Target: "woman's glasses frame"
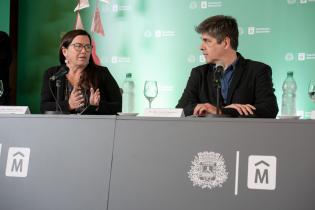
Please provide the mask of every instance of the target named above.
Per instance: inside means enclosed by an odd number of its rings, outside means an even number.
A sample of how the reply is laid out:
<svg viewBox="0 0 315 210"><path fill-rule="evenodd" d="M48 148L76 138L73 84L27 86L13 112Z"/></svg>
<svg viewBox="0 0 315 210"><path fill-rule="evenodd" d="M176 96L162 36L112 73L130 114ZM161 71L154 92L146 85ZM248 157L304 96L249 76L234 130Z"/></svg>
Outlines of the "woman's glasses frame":
<svg viewBox="0 0 315 210"><path fill-rule="evenodd" d="M73 46L76 51L81 52L83 48L84 48L86 52L90 52L92 49L92 45L88 44L77 43L74 43L70 45Z"/></svg>

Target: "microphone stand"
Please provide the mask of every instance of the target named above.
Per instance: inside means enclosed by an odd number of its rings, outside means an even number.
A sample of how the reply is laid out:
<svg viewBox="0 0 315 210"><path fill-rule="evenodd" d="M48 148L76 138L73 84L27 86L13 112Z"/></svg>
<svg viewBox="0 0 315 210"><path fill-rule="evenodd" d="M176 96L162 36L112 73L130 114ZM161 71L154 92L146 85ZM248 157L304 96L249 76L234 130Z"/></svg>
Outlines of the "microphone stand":
<svg viewBox="0 0 315 210"><path fill-rule="evenodd" d="M49 82L55 81L56 89L55 107L55 111L46 111L45 114L63 114L62 110L61 109L59 104L60 98L60 94L61 82L60 78L64 77L69 72L69 68L65 65L61 65L58 72L49 78ZM54 96L54 94L52 90L49 85L49 87L51 92ZM49 84L50 86L50 83Z"/></svg>
<svg viewBox="0 0 315 210"><path fill-rule="evenodd" d="M214 73L214 84L216 88L216 115L219 115L220 114L219 111L221 107L220 104L221 87L221 80L223 72L223 67L221 66L217 66Z"/></svg>
<svg viewBox="0 0 315 210"><path fill-rule="evenodd" d="M219 115L220 114L219 111L221 107L220 104L220 97L221 87L221 83L220 78L217 82L216 87L216 91L217 95L216 100L216 115Z"/></svg>
<svg viewBox="0 0 315 210"><path fill-rule="evenodd" d="M56 81L56 92L57 90L56 97L55 114L62 114L61 110L59 110L60 93L61 82L60 78L59 80L58 78Z"/></svg>
<svg viewBox="0 0 315 210"><path fill-rule="evenodd" d="M63 114L61 110L59 110L60 93L61 82L60 78L55 80L56 90L55 106L55 111L45 111L45 114L49 114L53 115L58 114Z"/></svg>
<svg viewBox="0 0 315 210"><path fill-rule="evenodd" d="M213 82L216 89L216 114L207 114L206 117L211 117L218 118L227 117L227 115L220 113L220 109L221 107L220 103L221 89L221 80L223 73L224 69L222 65L217 65L214 70L213 77Z"/></svg>

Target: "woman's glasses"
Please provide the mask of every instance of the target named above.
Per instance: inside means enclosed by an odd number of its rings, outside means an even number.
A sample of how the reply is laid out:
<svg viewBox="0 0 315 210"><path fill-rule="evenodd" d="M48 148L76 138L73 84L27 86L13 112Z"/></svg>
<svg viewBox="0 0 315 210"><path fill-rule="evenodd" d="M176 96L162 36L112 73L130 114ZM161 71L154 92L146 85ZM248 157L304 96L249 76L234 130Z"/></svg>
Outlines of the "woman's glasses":
<svg viewBox="0 0 315 210"><path fill-rule="evenodd" d="M86 52L90 52L92 49L92 45L88 44L74 43L75 44L70 44L73 46L76 51L81 52L83 48L83 46Z"/></svg>

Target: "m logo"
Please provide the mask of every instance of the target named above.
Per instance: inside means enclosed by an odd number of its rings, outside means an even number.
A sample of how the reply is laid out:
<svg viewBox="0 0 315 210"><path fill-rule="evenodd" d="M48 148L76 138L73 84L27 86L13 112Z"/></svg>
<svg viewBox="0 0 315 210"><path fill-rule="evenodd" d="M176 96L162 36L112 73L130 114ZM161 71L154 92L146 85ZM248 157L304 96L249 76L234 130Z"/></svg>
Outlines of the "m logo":
<svg viewBox="0 0 315 210"><path fill-rule="evenodd" d="M248 188L252 189L273 190L276 188L276 157L274 156L257 156L251 155L253 156L249 156L248 165L248 177L247 184Z"/></svg>
<svg viewBox="0 0 315 210"><path fill-rule="evenodd" d="M26 177L28 173L29 160L30 154L30 148L12 147L10 147L8 153L7 163L6 168L6 176L13 177Z"/></svg>

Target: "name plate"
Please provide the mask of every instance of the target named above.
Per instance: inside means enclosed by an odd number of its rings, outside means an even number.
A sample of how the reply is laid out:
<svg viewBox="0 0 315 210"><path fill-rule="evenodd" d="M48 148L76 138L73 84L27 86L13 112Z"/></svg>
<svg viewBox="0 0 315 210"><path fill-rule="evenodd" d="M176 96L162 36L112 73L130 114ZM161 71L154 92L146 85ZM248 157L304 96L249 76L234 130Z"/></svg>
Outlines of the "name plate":
<svg viewBox="0 0 315 210"><path fill-rule="evenodd" d="M179 108L174 109L162 108L152 108L150 109L145 109L143 115L141 116L148 117L178 117L176 118L182 117L184 116L183 109Z"/></svg>
<svg viewBox="0 0 315 210"><path fill-rule="evenodd" d="M28 106L0 106L0 114L30 114L30 111Z"/></svg>

